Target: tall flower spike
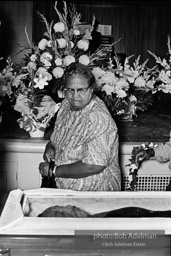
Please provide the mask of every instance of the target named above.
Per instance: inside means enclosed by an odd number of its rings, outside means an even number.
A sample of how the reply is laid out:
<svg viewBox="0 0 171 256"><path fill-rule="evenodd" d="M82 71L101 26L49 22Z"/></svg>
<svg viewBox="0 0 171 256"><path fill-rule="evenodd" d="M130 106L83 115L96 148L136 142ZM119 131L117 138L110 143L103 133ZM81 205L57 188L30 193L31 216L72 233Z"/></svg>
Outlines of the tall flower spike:
<svg viewBox="0 0 171 256"><path fill-rule="evenodd" d="M168 40L167 44L169 53L171 56L171 50L170 39L170 35L168 35Z"/></svg>

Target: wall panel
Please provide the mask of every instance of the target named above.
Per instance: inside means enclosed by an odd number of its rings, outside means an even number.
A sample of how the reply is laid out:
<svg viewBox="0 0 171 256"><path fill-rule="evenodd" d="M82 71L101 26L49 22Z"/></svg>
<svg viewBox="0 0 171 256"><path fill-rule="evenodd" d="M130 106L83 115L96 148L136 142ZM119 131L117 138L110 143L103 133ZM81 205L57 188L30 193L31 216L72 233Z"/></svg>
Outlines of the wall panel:
<svg viewBox="0 0 171 256"><path fill-rule="evenodd" d="M6 58L10 55L12 59L16 63L20 63L21 59L24 55L24 53L20 54L17 54L20 49L21 51L21 48L17 46L18 44L22 45L22 46L26 44L27 42L25 34L25 27L27 28L27 32L30 39L31 41L32 39L32 23L33 1L1 1L0 8L0 19L1 23L0 32L0 57L2 57Z"/></svg>

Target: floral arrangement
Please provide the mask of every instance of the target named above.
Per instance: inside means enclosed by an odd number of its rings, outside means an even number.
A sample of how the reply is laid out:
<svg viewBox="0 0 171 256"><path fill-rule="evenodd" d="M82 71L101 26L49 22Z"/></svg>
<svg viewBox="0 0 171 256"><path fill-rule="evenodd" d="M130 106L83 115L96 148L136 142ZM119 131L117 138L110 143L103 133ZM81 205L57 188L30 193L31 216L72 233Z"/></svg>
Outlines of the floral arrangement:
<svg viewBox="0 0 171 256"><path fill-rule="evenodd" d="M15 110L21 113L22 117L17 120L20 127L29 132L33 132L37 130L37 129L45 131L46 127L51 119L57 111L60 105L58 102L58 104L48 95L46 90L42 89L41 90L41 86L43 79L39 81L39 78L34 77L34 71L30 68L26 66L20 68L18 72L15 73L15 78L12 85L13 87L13 101L15 101L14 106L14 110Z"/></svg>
<svg viewBox="0 0 171 256"><path fill-rule="evenodd" d="M12 88L13 82L15 78L15 74L13 64L10 57L8 57L6 61L7 63L7 64L2 70L0 73L0 106L2 107L4 102L8 99L12 99L13 92ZM3 58L0 59L1 61Z"/></svg>
<svg viewBox="0 0 171 256"><path fill-rule="evenodd" d="M92 24L85 31L83 35L80 31L81 14L77 12L74 4L68 7L65 1L63 1L63 12L58 11L56 0L54 7L58 22L48 22L44 15L38 14L45 25L46 31L37 45L30 41L26 31L27 45L22 47L22 51L26 50L29 52L25 57L15 76L13 87L13 91L15 100L14 109L20 112L22 116L18 121L20 127L28 131L32 131L38 128L46 126L50 120L55 114L60 106L61 98L64 98L63 89L63 75L67 66L74 62L78 62L90 67L96 79L97 87L97 94L104 102L113 116L118 116L122 119L132 121L138 110L142 111L146 110L153 100L153 94L157 92L159 87L155 87L157 78L156 73L156 67L150 69L146 66L148 59L140 65L140 55L131 66L129 61L132 56L126 58L123 67L120 63L116 55L114 58L116 63L116 68L114 68L113 61L108 57L109 47L100 48L94 53L90 55L89 50L89 43L92 38L91 35L95 22L95 16L93 16ZM105 57L105 64L98 64L100 60L104 60Z"/></svg>
<svg viewBox="0 0 171 256"><path fill-rule="evenodd" d="M168 36L167 47L168 45L168 57L167 59L165 58L162 59L155 54L148 50L148 51L154 58L156 62L156 71L155 75L156 79L156 83L155 86L159 93L160 91L163 96L167 97L171 96L171 43L170 39L171 40L170 36Z"/></svg>
<svg viewBox="0 0 171 256"><path fill-rule="evenodd" d="M14 79L14 71L13 64L10 57L8 57L7 61L6 59L7 64L5 68L3 68L3 69L0 73L0 102L2 103L3 100L6 95L8 95L10 97L12 93L12 83ZM1 59L2 61L2 58Z"/></svg>
<svg viewBox="0 0 171 256"><path fill-rule="evenodd" d="M36 70L36 75L41 81L44 80L42 85L53 78L57 79L62 77L64 73L65 68L73 62L77 61L86 65L89 65L89 60L86 54L83 54L88 50L89 44L89 39L91 39L91 32L88 30L86 30L84 35L80 35L80 31L78 27L81 22L81 15L76 12L74 5L73 5L70 10L67 6L65 0L64 3L63 14L58 11L57 6L57 0L54 7L59 20L59 22L55 23L48 24L47 20L43 15L39 13L40 16L44 22L46 26L46 31L43 37L38 44L38 47L33 48L34 52L30 57L31 62L28 63ZM70 25L68 22L70 19Z"/></svg>
<svg viewBox="0 0 171 256"><path fill-rule="evenodd" d="M147 150L151 148L155 148L158 147L158 144L155 144L151 142L149 143L144 143L139 146L135 147L133 147L131 158L129 160L131 163L125 166L130 166L129 171L128 182L126 190L128 190L132 191L136 190L138 178L138 171L140 167L140 164L135 164L135 157L138 152L142 150Z"/></svg>
<svg viewBox="0 0 171 256"><path fill-rule="evenodd" d="M77 13L74 4L69 8L64 0L63 2L64 6L63 13L59 12L57 8L57 2L56 0L54 8L56 12L59 22L54 24L53 21L49 24L46 19L43 15L39 13L40 16L46 27L46 31L43 36L43 38L39 41L38 46L36 46L30 42L27 33L26 34L28 41L28 48L32 51L26 58L24 70L31 71L33 76L34 74L33 80L35 83L34 87L41 89L43 89L49 84L51 80L58 79L62 78L66 67L70 65L71 63L76 62L91 66L97 58L100 58L104 55L103 50L101 50L95 54L90 55L88 54L89 42L92 39L91 34L95 21L95 16L93 16L92 26L88 29L85 30L85 34L81 35L79 27L81 23L81 14ZM57 88L60 89L60 84Z"/></svg>
<svg viewBox="0 0 171 256"><path fill-rule="evenodd" d="M123 113L127 105L127 101L126 101L128 93L129 87L129 85L127 81L123 76L122 68L119 62L118 63L118 67L117 69L113 69L113 64L111 58L109 61L109 65L106 67L93 67L92 71L94 75L96 80L96 84L98 88L97 94L100 96L105 103L108 108L113 115L119 115Z"/></svg>
<svg viewBox="0 0 171 256"><path fill-rule="evenodd" d="M78 48L83 52L88 49L88 38L89 34L85 35L82 40L78 40L79 32L77 26L80 22L80 15L76 13L74 9L68 13L73 16L72 17L72 22L71 27L68 27L67 15L68 15L66 3L64 1L64 14L61 14L57 9L57 2L55 2L55 9L59 19L59 22L49 24L43 15L40 15L46 26L47 30L43 37L40 41L37 46L33 43L31 43L26 32L28 45L23 47L22 51L29 50L29 54L25 56L24 61L21 65L16 75L15 82L13 85L13 91L16 99L14 107L15 110L21 112L22 118L18 119L19 126L27 131L32 132L37 129L41 130L45 130L47 125L52 117L54 116L60 106L60 102L56 102L57 100L52 99L51 90L54 80L57 81L57 79L62 77L64 72L65 67L75 60L76 57L80 57L80 61L84 61L84 56L79 55Z"/></svg>
<svg viewBox="0 0 171 256"><path fill-rule="evenodd" d="M54 116L60 105L60 98L63 98L63 91L62 80L65 68L73 62L78 62L88 66L93 65L95 60L103 58L106 49L102 49L91 55L88 52L89 42L92 38L91 35L96 17L93 17L92 26L86 30L84 34L80 33L79 27L81 16L82 15L77 13L74 5L67 6L65 1L63 1L63 12L60 12L57 8L57 0L54 5L55 13L57 14L58 22L54 23L53 20L50 24L43 15L39 13L40 16L46 27L46 31L37 46L36 44L30 42L26 30L25 31L28 43L27 46L22 47L22 51L28 50L29 52L25 57L17 73L15 83L13 88L16 101L14 109L22 114L22 118L18 119L19 126L27 131L32 131L37 128L42 126L42 124L47 124L52 117Z"/></svg>
<svg viewBox="0 0 171 256"><path fill-rule="evenodd" d="M146 67L147 60L142 64L140 64L140 55L130 67L129 60L132 56L126 58L125 62L123 67L119 62L116 55L115 59L117 66L114 70L112 60L109 61L109 64L107 68L95 67L93 69L93 73L96 78L96 83L100 90L100 95L103 100L107 106L113 116L121 116L125 117L125 119L130 121L133 120L133 116L136 116L136 110L144 111L152 102L152 95L157 92L154 86L156 81L153 74L154 72L154 68L150 69Z"/></svg>

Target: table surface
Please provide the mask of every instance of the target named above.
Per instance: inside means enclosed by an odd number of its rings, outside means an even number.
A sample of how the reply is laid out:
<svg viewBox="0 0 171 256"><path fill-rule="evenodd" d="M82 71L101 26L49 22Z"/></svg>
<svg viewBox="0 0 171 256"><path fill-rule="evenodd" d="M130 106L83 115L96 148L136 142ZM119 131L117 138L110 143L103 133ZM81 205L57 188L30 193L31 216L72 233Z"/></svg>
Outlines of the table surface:
<svg viewBox="0 0 171 256"><path fill-rule="evenodd" d="M115 118L118 128L120 142L165 142L169 140L169 138L171 127L171 110L170 112L171 104L166 104L162 105L156 104L157 105L150 106L148 110L141 112L139 110L137 117L134 117L134 121L121 121ZM29 133L24 130L20 128L16 120L21 117L20 113L15 111L12 107L11 109L3 113L2 121L0 124L0 139L10 139L35 140L35 138L30 138ZM50 127L46 129L45 136L41 140L48 140L52 132L55 119L55 117L51 120Z"/></svg>
<svg viewBox="0 0 171 256"><path fill-rule="evenodd" d="M171 114L170 107L167 105L162 106L158 105L159 106L152 106L146 111L142 112L138 112L138 116L133 118L135 119L132 122L122 121L117 122L120 137L120 141L123 142L164 142L168 141L170 137L171 123Z"/></svg>

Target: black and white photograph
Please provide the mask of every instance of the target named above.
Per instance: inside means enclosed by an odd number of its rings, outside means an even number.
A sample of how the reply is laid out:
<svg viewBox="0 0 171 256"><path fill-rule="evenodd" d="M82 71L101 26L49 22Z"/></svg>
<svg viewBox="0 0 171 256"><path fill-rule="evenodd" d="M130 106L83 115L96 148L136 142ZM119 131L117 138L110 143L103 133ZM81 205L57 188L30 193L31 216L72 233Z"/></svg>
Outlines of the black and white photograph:
<svg viewBox="0 0 171 256"><path fill-rule="evenodd" d="M38 1L1 1L0 6L0 256L126 256L171 256L171 247L171 1L135 0L105 0Z"/></svg>

